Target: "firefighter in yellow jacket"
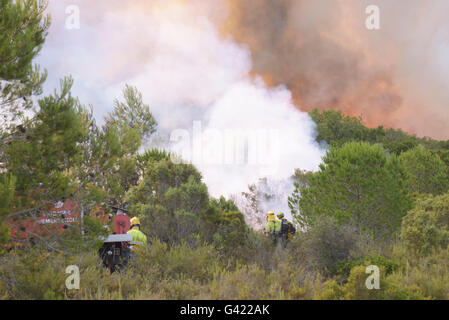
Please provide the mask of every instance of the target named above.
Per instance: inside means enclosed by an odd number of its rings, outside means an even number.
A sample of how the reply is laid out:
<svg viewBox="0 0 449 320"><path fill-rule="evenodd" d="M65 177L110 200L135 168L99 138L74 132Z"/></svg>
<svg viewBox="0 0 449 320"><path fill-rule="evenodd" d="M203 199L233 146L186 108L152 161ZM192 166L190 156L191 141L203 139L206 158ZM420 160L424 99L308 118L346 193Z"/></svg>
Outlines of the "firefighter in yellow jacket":
<svg viewBox="0 0 449 320"><path fill-rule="evenodd" d="M281 228L281 222L276 220L276 219L275 215L273 211L269 211L267 214L267 224L265 228L265 232L266 236L272 240L273 242L277 241L280 234Z"/></svg>
<svg viewBox="0 0 449 320"><path fill-rule="evenodd" d="M138 217L134 217L130 220L131 224L130 230L127 233L132 235L132 243L133 247L132 251L135 251L135 248L146 246L147 242L147 238L145 234L141 231L140 230L140 221Z"/></svg>

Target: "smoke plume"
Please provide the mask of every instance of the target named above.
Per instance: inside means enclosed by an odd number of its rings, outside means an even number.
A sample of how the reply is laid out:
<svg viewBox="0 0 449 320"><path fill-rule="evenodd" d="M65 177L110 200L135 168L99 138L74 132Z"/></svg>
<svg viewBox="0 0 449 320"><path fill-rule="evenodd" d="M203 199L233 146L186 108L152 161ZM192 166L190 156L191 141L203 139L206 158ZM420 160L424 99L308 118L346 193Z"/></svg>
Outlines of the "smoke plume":
<svg viewBox="0 0 449 320"><path fill-rule="evenodd" d="M419 1L400 1L378 0L374 1L346 0L325 0L319 1L297 0L245 0L228 0L228 19L220 22L222 34L231 34L237 42L248 45L253 55L253 73L261 75L269 85L285 84L292 92L295 103L305 111L315 107L322 109L337 109L354 116L362 116L369 126L381 125L403 129L411 133L439 138L449 138L449 96L447 88L449 81L449 22L447 15L449 3L443 0ZM380 8L380 30L368 30L365 26L365 7L374 4Z"/></svg>
<svg viewBox="0 0 449 320"><path fill-rule="evenodd" d="M316 143L315 124L307 114L293 105L291 93L284 85L268 86L261 77L251 73L252 67L251 53L246 46L236 44L230 36L220 34L216 24L227 17L225 11L218 10L216 5L226 2L182 1L114 1L102 2L78 1L82 18L80 30L67 31L56 26L64 21L55 21L44 54L47 58L40 63L59 75L71 72L76 80L75 95L82 91L81 100L86 103L92 103L98 116L110 110L114 98L118 96L125 84L135 85L142 93L159 123L159 135L169 136L178 129L189 132L188 141L182 141L193 154L192 160L202 174L212 196L238 194L263 177L281 179L290 177L296 168L316 170L324 152ZM51 7L54 18L61 17L57 13L64 9L64 2L59 2ZM195 123L200 123L199 137L195 136ZM178 143L172 143L173 149L179 149ZM191 150L199 142L201 149ZM283 194L286 204L288 194Z"/></svg>
<svg viewBox="0 0 449 320"><path fill-rule="evenodd" d="M50 2L49 10L54 20L39 62L49 71L48 90L54 89L60 76L71 74L75 77L74 93L84 104L92 104L98 121L109 111L125 84L135 85L142 93L159 123L159 134L167 137L175 130L188 130L190 147L199 143L203 146L200 157L192 159L202 173L212 196L237 194L264 177L281 181L289 178L295 168L316 170L324 151L315 142L315 125L305 112L316 106L321 109L334 108L354 116L362 116L369 126L383 125L437 138L449 138L449 90L449 21L446 16L449 4L443 0L372 1L340 0L307 1L303 0L211 0L136 0L118 1L59 0ZM226 132L236 132L251 131L239 142L246 155L226 154ZM369 3L380 6L381 30L370 31L365 28L365 8ZM70 5L78 5L80 15L80 29L68 30L65 25L66 9ZM250 137L267 129L263 145ZM201 123L200 137L195 137L194 122ZM256 163L250 161L250 150L255 150ZM283 196L285 206L289 190L282 190Z"/></svg>

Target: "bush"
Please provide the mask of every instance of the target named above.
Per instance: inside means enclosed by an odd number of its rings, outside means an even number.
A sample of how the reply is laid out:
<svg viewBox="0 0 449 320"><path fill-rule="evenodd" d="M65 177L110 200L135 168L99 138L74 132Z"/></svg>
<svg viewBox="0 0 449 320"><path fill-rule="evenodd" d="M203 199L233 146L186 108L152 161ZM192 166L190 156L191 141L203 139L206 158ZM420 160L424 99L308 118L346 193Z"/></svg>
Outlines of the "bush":
<svg viewBox="0 0 449 320"><path fill-rule="evenodd" d="M101 262L96 253L93 252L80 254L65 254L59 251L49 251L45 248L36 246L31 248L24 248L19 250L15 250L2 257L0 261L0 297L3 299L30 299L35 300L48 299L52 300L73 298L76 299L81 297L102 285L107 285L104 281L104 276L108 273L101 267ZM66 278L70 275L65 273L66 267L70 265L77 265L80 270L80 290L68 290L65 285Z"/></svg>
<svg viewBox="0 0 449 320"><path fill-rule="evenodd" d="M382 256L375 256L373 257L363 257L347 261L343 261L337 264L336 269L336 274L341 276L345 279L349 277L351 269L356 266L365 265L371 265L382 266L385 270L386 275L388 275L395 271L399 269L399 264L396 263Z"/></svg>
<svg viewBox="0 0 449 320"><path fill-rule="evenodd" d="M109 275L95 251L80 252L68 255L58 251L49 251L42 247L26 248L19 250L13 250L0 258L0 299L6 299L270 299L434 299L447 299L449 290L449 249L437 250L432 254L425 257L411 259L404 251L394 249L392 257L380 256L356 259L350 253L350 262L340 264L352 266L346 282L342 284L335 278L323 283L324 278L319 271L310 267L310 263L301 251L304 248L295 243L283 250L268 250L263 246L264 242L257 238L253 246L247 247L252 256L246 261L241 262L232 256L224 257L212 245L202 245L199 241L194 248L184 242L178 245L171 245L154 239L152 246L137 253L135 261L122 271ZM65 286L65 267L73 264L79 267L81 279L79 290L67 290ZM365 272L366 266L374 263L380 267L380 290L368 290L364 284L369 275Z"/></svg>
<svg viewBox="0 0 449 320"><path fill-rule="evenodd" d="M204 281L212 279L214 272L221 264L217 256L217 251L211 246L199 246L196 248L191 248L184 242L178 245L171 246L158 240L153 240L151 247L139 254L136 260L136 267L139 273L144 274L155 271L161 275L162 278L167 278L180 279L183 277L188 277L195 281Z"/></svg>
<svg viewBox="0 0 449 320"><path fill-rule="evenodd" d="M355 227L345 225L341 225L332 218L323 217L319 220L307 231L298 234L292 245L297 247L299 255L297 259L305 261L313 268L318 270L326 274L330 275L335 273L337 265L342 262L351 259L357 251L357 231Z"/></svg>
<svg viewBox="0 0 449 320"><path fill-rule="evenodd" d="M449 194L445 194L438 196L423 196L417 200L413 209L403 218L401 232L401 237L407 249L414 253L429 254L433 248L446 248L449 244Z"/></svg>
<svg viewBox="0 0 449 320"><path fill-rule="evenodd" d="M368 264L356 266L351 269L347 283L340 285L334 280L332 280L326 283L325 287L317 297L319 299L325 299L372 300L380 300L384 299L389 300L409 300L426 299L421 289L416 285L410 285L404 284L403 279L394 274L387 277L386 272L384 267L380 266L380 280L379 278L380 285L379 289L368 289L366 285L366 281L369 276L366 272Z"/></svg>

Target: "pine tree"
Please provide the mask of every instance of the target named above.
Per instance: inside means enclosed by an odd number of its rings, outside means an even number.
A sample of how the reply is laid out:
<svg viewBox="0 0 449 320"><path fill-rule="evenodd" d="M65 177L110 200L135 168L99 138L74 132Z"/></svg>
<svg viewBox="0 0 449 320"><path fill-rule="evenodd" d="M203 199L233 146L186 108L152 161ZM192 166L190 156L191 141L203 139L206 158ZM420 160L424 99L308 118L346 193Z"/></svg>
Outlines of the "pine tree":
<svg viewBox="0 0 449 320"><path fill-rule="evenodd" d="M308 176L306 185L300 188L301 197L298 201L300 211L296 218L305 225L313 225L322 215L334 217L341 225L348 223L376 234L386 235L400 227L401 219L411 207L411 201L408 195L407 184L407 177L405 169L394 155L388 156L380 146L362 142L352 142L339 147L332 147L324 158L319 171ZM293 194L291 200L296 199Z"/></svg>
<svg viewBox="0 0 449 320"><path fill-rule="evenodd" d="M32 123L23 113L33 105L31 96L41 94L41 86L46 78L46 72L41 73L39 66L31 64L33 60L42 48L50 22L49 16L43 16L48 2L37 0L0 0L0 126L0 242L6 240L9 235L9 230L4 223L13 206L18 206L17 201L13 201L15 192L23 186L22 181L30 177L21 170L17 170L11 167L14 162L18 168L18 163L31 155L26 153L31 151L32 145L28 139L31 137L26 127ZM21 164L22 169L26 168L26 164ZM28 173L36 173L27 168ZM14 158L16 154L21 156Z"/></svg>
<svg viewBox="0 0 449 320"><path fill-rule="evenodd" d="M401 154L399 159L409 173L409 187L411 192L432 194L436 195L444 193L449 190L449 170L447 166L437 154L425 148L421 144L419 146Z"/></svg>
<svg viewBox="0 0 449 320"><path fill-rule="evenodd" d="M23 116L23 110L32 107L31 96L41 94L41 86L46 78L46 70L41 74L39 66L32 64L33 59L37 56L45 40L50 23L50 16L44 16L44 12L47 6L47 2L39 0L0 0L0 103L1 113L3 117L0 121L1 127L5 126L6 120L14 120Z"/></svg>

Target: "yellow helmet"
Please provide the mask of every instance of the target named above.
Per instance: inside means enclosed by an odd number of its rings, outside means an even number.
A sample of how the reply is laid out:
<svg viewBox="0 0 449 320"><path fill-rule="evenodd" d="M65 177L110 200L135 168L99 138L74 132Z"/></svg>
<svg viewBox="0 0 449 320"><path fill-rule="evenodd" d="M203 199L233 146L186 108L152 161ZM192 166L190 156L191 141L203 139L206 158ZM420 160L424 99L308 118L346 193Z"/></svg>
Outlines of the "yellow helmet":
<svg viewBox="0 0 449 320"><path fill-rule="evenodd" d="M140 225L140 221L138 217L134 217L130 219L131 225Z"/></svg>
<svg viewBox="0 0 449 320"><path fill-rule="evenodd" d="M275 215L273 211L268 211L267 216L267 221L274 221L275 219Z"/></svg>
<svg viewBox="0 0 449 320"><path fill-rule="evenodd" d="M283 212L279 212L277 215L278 218L281 219L285 216L284 215Z"/></svg>

